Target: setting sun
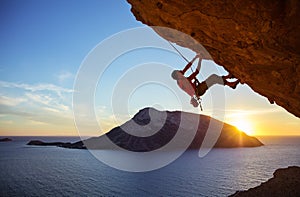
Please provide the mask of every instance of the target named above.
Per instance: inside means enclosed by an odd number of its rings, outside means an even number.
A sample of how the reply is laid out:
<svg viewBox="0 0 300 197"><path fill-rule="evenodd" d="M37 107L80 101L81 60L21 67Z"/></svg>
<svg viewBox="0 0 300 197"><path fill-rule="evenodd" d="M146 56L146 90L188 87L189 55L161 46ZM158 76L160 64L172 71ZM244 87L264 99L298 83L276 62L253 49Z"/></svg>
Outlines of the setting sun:
<svg viewBox="0 0 300 197"><path fill-rule="evenodd" d="M248 135L253 135L254 133L253 128L250 122L246 120L242 119L239 119L234 121L232 123L230 123L236 127L241 131L245 132Z"/></svg>

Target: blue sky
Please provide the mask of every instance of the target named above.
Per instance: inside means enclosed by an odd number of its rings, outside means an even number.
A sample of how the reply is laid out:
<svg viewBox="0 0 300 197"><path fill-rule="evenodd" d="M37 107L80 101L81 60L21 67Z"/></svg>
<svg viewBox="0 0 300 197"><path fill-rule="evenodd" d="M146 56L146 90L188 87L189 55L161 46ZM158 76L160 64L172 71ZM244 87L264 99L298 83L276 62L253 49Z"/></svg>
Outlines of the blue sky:
<svg viewBox="0 0 300 197"><path fill-rule="evenodd" d="M78 135L73 119L72 100L73 86L76 75L84 59L95 46L112 35L131 28L145 26L138 22L130 11L130 6L126 1L92 0L85 1L81 0L72 1L68 0L28 0L24 1L18 0L1 0L0 5L0 91L0 135ZM254 92L247 85L239 85L235 91L225 87L226 99L226 114L225 121L231 123L250 123L253 134L299 135L299 119L288 113L283 109L275 105L270 105L268 101ZM139 63L148 62L159 62L180 70L186 62L174 52L163 52L158 50L144 49L124 55L116 60L101 81L96 94L95 109L104 132L129 118L128 114L119 114L121 120L116 123L110 109L109 100L103 92L111 92L115 81L127 70ZM163 108L171 110L178 109L178 105L172 98L172 92L167 92L165 88L156 84L142 87L138 91L134 92L128 101L130 108L129 115L133 115L140 108L159 103ZM209 61L203 63L201 80L211 72L211 68L218 68L222 74L227 73L221 68ZM208 94L203 97L204 109L204 114L210 115L212 108L211 103L212 96ZM194 52L178 47L190 60L193 56ZM195 111L188 103L190 98L182 93L187 102L184 111ZM90 135L98 135L99 131L96 131ZM279 124L283 119L286 124Z"/></svg>
<svg viewBox="0 0 300 197"><path fill-rule="evenodd" d="M53 79L53 75L58 75L64 72L68 72L75 73L83 59L86 55L94 46L107 37L120 31L131 27L141 26L141 23L136 21L130 11L130 7L125 1L94 1L90 0L85 2L80 0L72 1L67 0L57 1L42 1L34 0L22 1L10 0L8 1L1 1L1 15L0 19L1 27L0 37L1 41L1 77L3 80L20 81L25 81L29 83L38 83L42 81L57 82Z"/></svg>

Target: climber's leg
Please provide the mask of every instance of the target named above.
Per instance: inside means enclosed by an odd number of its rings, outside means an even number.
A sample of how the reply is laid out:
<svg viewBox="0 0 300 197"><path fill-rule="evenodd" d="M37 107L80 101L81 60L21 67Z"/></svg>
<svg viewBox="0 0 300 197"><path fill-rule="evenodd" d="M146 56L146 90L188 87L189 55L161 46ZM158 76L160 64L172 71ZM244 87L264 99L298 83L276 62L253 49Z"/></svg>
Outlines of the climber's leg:
<svg viewBox="0 0 300 197"><path fill-rule="evenodd" d="M213 74L209 76L205 81L208 87L209 88L214 85L217 84L224 85L224 84L226 80L226 76L219 76L215 74Z"/></svg>

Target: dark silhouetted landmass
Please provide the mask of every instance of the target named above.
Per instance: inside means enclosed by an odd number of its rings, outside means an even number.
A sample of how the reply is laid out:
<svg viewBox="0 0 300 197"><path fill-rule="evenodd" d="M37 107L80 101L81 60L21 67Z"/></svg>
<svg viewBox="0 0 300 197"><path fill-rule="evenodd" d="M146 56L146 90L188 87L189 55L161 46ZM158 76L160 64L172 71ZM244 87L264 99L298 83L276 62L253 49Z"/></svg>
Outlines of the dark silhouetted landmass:
<svg viewBox="0 0 300 197"><path fill-rule="evenodd" d="M38 140L31 140L31 141L26 144L28 145L45 146L55 146L68 148L85 149L85 147L83 145L82 141L76 142L77 143L63 142L45 142Z"/></svg>
<svg viewBox="0 0 300 197"><path fill-rule="evenodd" d="M90 138L85 140L74 143L63 143L61 142L49 143L38 141L31 142L27 145L58 146L68 148L75 148L84 149L87 147L90 149L110 149L110 142L108 142L107 138L115 144L124 149L137 152L152 151L162 147L173 139L177 132L179 127L188 135L188 134L196 129L196 134L192 142L189 147L191 149L199 149L208 130L209 126L220 127L221 131L217 129L215 130L209 130L210 134L214 134L219 137L214 146L216 148L254 147L261 146L263 145L257 138L246 135L245 133L238 130L233 126L222 122L204 115L195 114L178 111L169 112L171 111L161 111L151 108L146 108L139 111L133 118L122 125L123 126L116 127L103 136ZM148 125L150 118L149 112L151 111L152 117L156 117L151 121L151 125L161 125L160 130L149 136L145 137L140 137L129 134L122 129L126 126L130 129L130 123L134 122L142 126L147 125L147 129L156 131L154 127ZM182 118L186 119L189 123L182 126ZM198 127L194 128L192 127L199 122ZM179 143L177 148L181 148ZM141 130L136 132L145 132ZM165 114L167 117L162 118Z"/></svg>
<svg viewBox="0 0 300 197"><path fill-rule="evenodd" d="M296 166L292 166L287 168L281 169L277 169L273 174L274 176L266 182L261 184L261 185L254 188L252 188L246 191L239 191L232 195L230 196L233 197L270 197L268 196L277 197L299 197L300 195L300 167Z"/></svg>
<svg viewBox="0 0 300 197"><path fill-rule="evenodd" d="M72 143L57 142L45 142L38 140L33 140L29 142L28 141L27 145L31 145L44 146L62 146L66 144L70 144Z"/></svg>
<svg viewBox="0 0 300 197"><path fill-rule="evenodd" d="M0 142L9 142L13 140L9 138L8 138L2 138L1 137Z"/></svg>

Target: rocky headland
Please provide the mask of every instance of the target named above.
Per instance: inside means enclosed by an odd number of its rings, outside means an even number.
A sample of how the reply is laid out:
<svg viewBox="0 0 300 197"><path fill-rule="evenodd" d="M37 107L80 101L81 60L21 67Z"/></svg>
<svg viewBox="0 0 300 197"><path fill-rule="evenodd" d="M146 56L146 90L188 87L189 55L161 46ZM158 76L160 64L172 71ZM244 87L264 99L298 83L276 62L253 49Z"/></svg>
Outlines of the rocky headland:
<svg viewBox="0 0 300 197"><path fill-rule="evenodd" d="M267 182L263 183L259 186L250 189L246 191L239 191L232 195L230 196L233 197L270 197L268 196L277 197L284 197L282 196L291 197L299 197L300 195L300 167L296 166L289 166L291 167L281 169L277 169L273 174L273 178L269 179Z"/></svg>

